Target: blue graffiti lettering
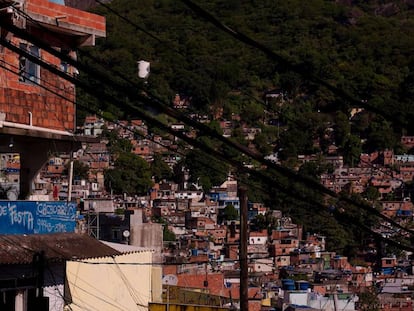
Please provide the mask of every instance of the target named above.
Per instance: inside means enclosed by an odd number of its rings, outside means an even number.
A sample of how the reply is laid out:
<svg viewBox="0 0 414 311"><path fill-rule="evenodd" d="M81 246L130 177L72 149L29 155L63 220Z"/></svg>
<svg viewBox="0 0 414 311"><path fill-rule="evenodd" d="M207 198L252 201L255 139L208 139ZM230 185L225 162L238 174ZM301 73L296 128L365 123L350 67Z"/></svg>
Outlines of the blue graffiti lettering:
<svg viewBox="0 0 414 311"><path fill-rule="evenodd" d="M68 204L64 203L58 204L52 204L45 202L41 202L43 203L38 203L37 206L36 213L41 216L51 218L64 218L75 219L76 211L75 205L73 204Z"/></svg>
<svg viewBox="0 0 414 311"><path fill-rule="evenodd" d="M5 216L9 215L8 214L8 210L7 206L3 205L1 205L0 208L0 217Z"/></svg>
<svg viewBox="0 0 414 311"><path fill-rule="evenodd" d="M62 223L59 223L55 225L55 230L53 231L58 232L67 232L67 230L66 225Z"/></svg>
<svg viewBox="0 0 414 311"><path fill-rule="evenodd" d="M34 221L33 214L29 211L17 211L17 206L15 205L9 205L9 209L8 210L10 218L10 221L11 225L16 225L14 224L20 225L30 230L33 230L34 225Z"/></svg>
<svg viewBox="0 0 414 311"><path fill-rule="evenodd" d="M38 219L37 222L37 232L40 233L49 233L53 231L53 225L47 221L43 219Z"/></svg>

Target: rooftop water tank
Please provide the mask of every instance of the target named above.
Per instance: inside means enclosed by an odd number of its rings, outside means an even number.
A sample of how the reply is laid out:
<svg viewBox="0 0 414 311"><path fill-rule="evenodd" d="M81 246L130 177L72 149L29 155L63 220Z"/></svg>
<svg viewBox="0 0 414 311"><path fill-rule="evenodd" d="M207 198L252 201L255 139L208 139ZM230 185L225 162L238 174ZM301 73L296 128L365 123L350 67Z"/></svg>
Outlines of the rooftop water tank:
<svg viewBox="0 0 414 311"><path fill-rule="evenodd" d="M291 279L283 279L282 282L282 289L285 290L295 290L295 281Z"/></svg>
<svg viewBox="0 0 414 311"><path fill-rule="evenodd" d="M309 282L305 281L297 281L297 289L300 290L308 290L309 286Z"/></svg>

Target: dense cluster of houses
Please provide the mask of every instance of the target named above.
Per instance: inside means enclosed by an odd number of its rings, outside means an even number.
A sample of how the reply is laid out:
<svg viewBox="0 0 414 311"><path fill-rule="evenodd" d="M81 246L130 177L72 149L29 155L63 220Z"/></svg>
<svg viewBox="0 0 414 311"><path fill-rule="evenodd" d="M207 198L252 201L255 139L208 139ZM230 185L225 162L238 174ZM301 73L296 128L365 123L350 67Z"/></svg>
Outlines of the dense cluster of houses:
<svg viewBox="0 0 414 311"><path fill-rule="evenodd" d="M155 183L147 195L139 197L114 197L104 191L103 181L103 170L111 166L111 158L104 142L86 144L72 156L90 167L89 180L76 180L72 188L72 197L78 201L80 209L77 230L103 240L152 249L154 261L162 264L162 284L168 288L168 303L199 303L237 306L240 286L239 264L240 225L238 220L226 218L225 206L232 206L237 212L240 208L237 181L230 177L221 184L206 192L196 185L190 189L187 183L177 184L170 181ZM252 226L248 234L249 310L262 310L273 308L277 310L298 310L305 306L319 310L357 310L361 301L358 296L375 288L379 306L384 310L412 310L411 296L414 285L412 262L407 258L381 258L381 271L375 273L369 263L351 265L346 258L325 248L326 237L315 235L303 234L302 228L278 211L271 211L260 203L248 202L248 213L250 222L259 215L270 218L277 224L276 228L256 230ZM360 164L354 168L345 167L340 156L327 157L326 161L333 164L333 173L321 175L321 183L337 193L344 190L361 193L369 186L375 187L382 198L400 188L403 183L412 179L409 167L414 164L414 158L407 155L394 155L391 150L362 156ZM32 198L67 199L68 188L65 167L70 155L61 154L53 157L39 174ZM149 138L145 123L139 120L117 124L105 124L108 129L117 130L121 137L129 139L133 144L133 152L150 162L156 153L163 151L155 141L164 139L157 136ZM402 195L400 199L379 201L384 215L403 220L412 219L413 205L411 200ZM85 120L84 133L99 135L104 123L98 117L92 116ZM161 232L173 232L174 239L163 241ZM168 152L167 163L172 167L178 159ZM315 157L299 156L298 162L314 161ZM197 297L187 291L191 289L199 293ZM140 138L133 134L137 131L144 135ZM167 298L165 290L163 296L164 302ZM398 168L398 174L390 168Z"/></svg>

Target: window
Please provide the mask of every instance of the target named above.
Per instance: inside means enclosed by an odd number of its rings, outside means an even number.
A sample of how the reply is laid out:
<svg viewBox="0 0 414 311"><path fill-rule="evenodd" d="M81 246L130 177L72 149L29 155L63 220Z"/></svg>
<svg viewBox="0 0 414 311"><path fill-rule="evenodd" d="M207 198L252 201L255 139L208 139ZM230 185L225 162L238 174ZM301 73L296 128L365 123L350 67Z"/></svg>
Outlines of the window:
<svg viewBox="0 0 414 311"><path fill-rule="evenodd" d="M32 84L38 84L40 80L40 66L23 56L20 56L19 61L19 81L22 82ZM20 43L19 48L38 58L40 57L40 51L38 47L24 43Z"/></svg>

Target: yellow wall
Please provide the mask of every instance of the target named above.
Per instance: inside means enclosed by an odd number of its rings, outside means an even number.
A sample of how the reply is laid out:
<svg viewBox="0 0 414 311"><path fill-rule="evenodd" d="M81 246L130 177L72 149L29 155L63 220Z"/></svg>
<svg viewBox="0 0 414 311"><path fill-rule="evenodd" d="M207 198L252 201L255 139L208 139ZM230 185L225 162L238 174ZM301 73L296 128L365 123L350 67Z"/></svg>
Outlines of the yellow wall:
<svg viewBox="0 0 414 311"><path fill-rule="evenodd" d="M152 251L144 251L142 252L125 254L120 256L99 258L67 262L67 279L71 297L72 297L71 309L92 310L102 311L109 310L113 311L120 310L124 311L135 310L147 310L148 304L151 300L152 270Z"/></svg>
<svg viewBox="0 0 414 311"><path fill-rule="evenodd" d="M162 267L158 265L156 265L152 267L152 302L162 302Z"/></svg>

